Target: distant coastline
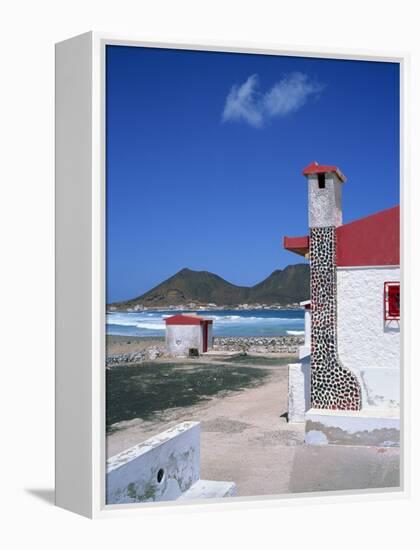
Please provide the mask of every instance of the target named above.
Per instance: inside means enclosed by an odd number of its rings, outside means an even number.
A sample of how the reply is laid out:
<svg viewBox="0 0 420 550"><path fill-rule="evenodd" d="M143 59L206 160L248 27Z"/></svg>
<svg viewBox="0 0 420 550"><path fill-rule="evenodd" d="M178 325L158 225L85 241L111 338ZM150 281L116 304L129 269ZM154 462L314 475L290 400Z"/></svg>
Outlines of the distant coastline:
<svg viewBox="0 0 420 550"><path fill-rule="evenodd" d="M140 304L136 304L135 306L122 306L111 304L107 305L107 313L118 312L130 312L153 311L160 311L164 310L175 311L193 311L197 312L204 311L220 310L241 311L263 310L270 311L305 309L297 302L283 305L281 304L254 304L218 305L212 303L206 304L197 304L192 302L187 304L170 305L165 307L159 306L144 306Z"/></svg>
<svg viewBox="0 0 420 550"><path fill-rule="evenodd" d="M204 310L225 310L291 309L299 307L299 302L307 300L309 296L309 271L308 264L299 263L288 266L282 270L275 270L266 279L251 287L234 285L216 274L206 271L196 271L186 268L181 270L142 295L130 299L117 302L112 302L107 305L108 311L135 311L173 309Z"/></svg>

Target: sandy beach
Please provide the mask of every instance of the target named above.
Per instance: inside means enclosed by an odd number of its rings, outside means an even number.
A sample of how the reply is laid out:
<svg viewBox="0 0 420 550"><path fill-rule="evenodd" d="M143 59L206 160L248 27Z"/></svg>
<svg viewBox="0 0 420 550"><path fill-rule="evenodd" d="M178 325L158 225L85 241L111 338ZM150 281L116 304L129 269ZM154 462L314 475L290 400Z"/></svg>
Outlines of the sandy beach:
<svg viewBox="0 0 420 550"><path fill-rule="evenodd" d="M106 340L106 351L107 355L116 355L130 353L135 353L153 346L163 346L165 342L165 337L145 337L127 336L107 335Z"/></svg>
<svg viewBox="0 0 420 550"><path fill-rule="evenodd" d="M107 436L107 454L112 456L182 421L191 420L201 421L201 478L206 479L236 481L239 496L269 495L311 491L356 489L398 486L399 449L389 448L338 446L305 446L304 441L304 429L302 424L287 423L288 393L288 375L287 362L283 360L278 365L263 364L259 367L253 359L249 367L265 369L269 374L260 385L239 391L220 393L210 399L188 407L178 407L164 411L152 420L134 420L120 423L117 430ZM225 368L231 368L231 364L225 363ZM242 361L241 366L246 368L246 362ZM290 362L296 361L296 357L291 357Z"/></svg>

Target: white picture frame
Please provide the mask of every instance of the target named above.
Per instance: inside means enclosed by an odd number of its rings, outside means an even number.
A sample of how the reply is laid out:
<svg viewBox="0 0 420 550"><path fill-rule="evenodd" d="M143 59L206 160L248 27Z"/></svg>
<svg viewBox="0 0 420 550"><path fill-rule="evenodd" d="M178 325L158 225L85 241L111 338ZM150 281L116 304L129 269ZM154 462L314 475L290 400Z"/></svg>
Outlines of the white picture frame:
<svg viewBox="0 0 420 550"><path fill-rule="evenodd" d="M401 171L400 176L402 219L401 225L403 298L402 303L404 318L408 319L410 305L406 299L410 286L406 256L409 218L409 188L407 172L407 93L408 55L399 53L355 52L323 49L314 51L299 48L264 45L252 46L236 43L181 44L177 43L154 43L102 33L90 32L56 44L56 505L90 518L136 513L149 507L174 506L174 503L105 505L105 467L106 463L105 430L105 132L105 49L107 45L118 45L230 52L393 62L400 64L401 146ZM401 487L388 492L388 499L407 493L408 479L408 382L409 378L408 331L403 330L401 361L404 365L401 384L403 396L401 442ZM238 506L252 500L262 505L275 497L239 498L229 503L217 501L207 502L199 505ZM304 495L309 499L339 498L339 492ZM363 494L358 490L353 493L358 498L375 498L385 490L370 491ZM274 501L286 503L299 495L278 495ZM78 342L77 361L74 361L74 342ZM346 491L346 498L353 497Z"/></svg>

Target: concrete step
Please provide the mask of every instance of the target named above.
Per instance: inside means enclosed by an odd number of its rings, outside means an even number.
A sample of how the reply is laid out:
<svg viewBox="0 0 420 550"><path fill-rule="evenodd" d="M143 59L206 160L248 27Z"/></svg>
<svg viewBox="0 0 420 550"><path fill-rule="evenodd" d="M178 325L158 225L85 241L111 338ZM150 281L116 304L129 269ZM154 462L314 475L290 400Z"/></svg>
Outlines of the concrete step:
<svg viewBox="0 0 420 550"><path fill-rule="evenodd" d="M194 499L221 498L235 496L236 494L236 485L232 482L202 480L201 479L196 482L176 500L190 500Z"/></svg>

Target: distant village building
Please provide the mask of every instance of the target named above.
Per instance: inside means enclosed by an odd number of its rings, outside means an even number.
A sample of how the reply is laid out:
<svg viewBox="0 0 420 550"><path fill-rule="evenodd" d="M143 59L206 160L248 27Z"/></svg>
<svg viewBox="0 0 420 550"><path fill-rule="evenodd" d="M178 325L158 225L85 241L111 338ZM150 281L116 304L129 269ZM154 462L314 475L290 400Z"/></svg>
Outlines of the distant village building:
<svg viewBox="0 0 420 550"><path fill-rule="evenodd" d="M166 346L168 355L173 356L185 356L204 353L213 348L212 320L197 315L189 312L189 314L180 314L169 317L165 319L166 327Z"/></svg>
<svg viewBox="0 0 420 550"><path fill-rule="evenodd" d="M400 367L400 296L399 205L346 224L342 225L342 188L346 178L337 167L312 163L303 172L308 181L309 219L309 236L284 238L284 248L308 258L310 262L310 302L305 303L305 344L300 354L302 363L290 366L289 391L289 419L305 421L307 443L399 444Z"/></svg>

